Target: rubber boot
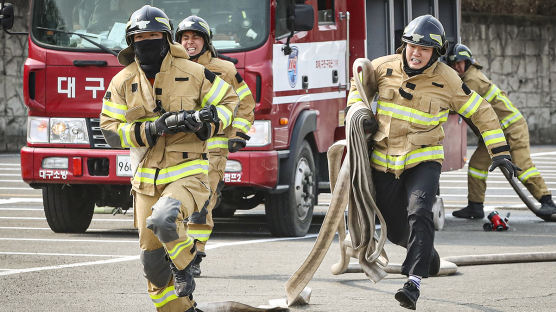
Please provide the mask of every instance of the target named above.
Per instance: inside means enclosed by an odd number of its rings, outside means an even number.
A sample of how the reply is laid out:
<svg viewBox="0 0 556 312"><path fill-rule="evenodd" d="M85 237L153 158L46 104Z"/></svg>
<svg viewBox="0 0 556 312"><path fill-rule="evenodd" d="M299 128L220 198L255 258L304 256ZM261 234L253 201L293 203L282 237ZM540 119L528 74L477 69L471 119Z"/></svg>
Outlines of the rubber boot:
<svg viewBox="0 0 556 312"><path fill-rule="evenodd" d="M434 247L433 246L433 251L431 255L431 258L429 266L429 276L434 276L438 274L440 269L440 258L438 253Z"/></svg>
<svg viewBox="0 0 556 312"><path fill-rule="evenodd" d="M538 216L548 221L550 220L551 215L556 214L556 205L552 199L551 195L543 195L539 201L541 204L541 206L537 213Z"/></svg>
<svg viewBox="0 0 556 312"><path fill-rule="evenodd" d="M483 203L480 203L469 201L467 206L465 208L455 211L451 212L453 216L458 218L475 219L480 219L484 218Z"/></svg>
<svg viewBox="0 0 556 312"><path fill-rule="evenodd" d="M192 263L191 270L192 273L194 277L200 277L201 273L200 263L201 263L203 258L207 256L206 255L204 252L200 251L198 251L195 258Z"/></svg>
<svg viewBox="0 0 556 312"><path fill-rule="evenodd" d="M178 297L184 297L192 295L196 285L194 279L191 269L193 261L186 266L183 270L178 270L171 260L170 262L170 267L174 277L174 285L175 291Z"/></svg>
<svg viewBox="0 0 556 312"><path fill-rule="evenodd" d="M402 288L398 289L397 293L395 295L395 299L399 302L402 307L413 310L416 310L416 303L419 297L420 292L416 285L412 281L407 281Z"/></svg>

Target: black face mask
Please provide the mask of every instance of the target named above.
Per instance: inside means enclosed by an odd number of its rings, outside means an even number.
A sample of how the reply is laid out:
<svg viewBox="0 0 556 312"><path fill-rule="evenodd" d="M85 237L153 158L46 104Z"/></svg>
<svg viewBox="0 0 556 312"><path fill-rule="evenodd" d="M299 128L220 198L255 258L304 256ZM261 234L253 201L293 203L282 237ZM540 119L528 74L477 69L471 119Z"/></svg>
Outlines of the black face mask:
<svg viewBox="0 0 556 312"><path fill-rule="evenodd" d="M134 51L136 56L139 61L141 67L145 73L148 78L155 78L155 75L160 71L160 67L164 58L169 50L169 46L168 42L164 37L159 39L155 39L145 40L139 41L134 43Z"/></svg>

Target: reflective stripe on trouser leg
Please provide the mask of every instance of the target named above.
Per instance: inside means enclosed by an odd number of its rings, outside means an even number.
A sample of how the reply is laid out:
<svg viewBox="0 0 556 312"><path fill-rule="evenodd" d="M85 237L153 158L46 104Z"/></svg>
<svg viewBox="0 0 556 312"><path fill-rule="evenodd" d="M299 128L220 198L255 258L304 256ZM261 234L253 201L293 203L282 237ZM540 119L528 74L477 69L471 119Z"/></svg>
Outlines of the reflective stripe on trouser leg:
<svg viewBox="0 0 556 312"><path fill-rule="evenodd" d="M545 182L540 173L535 166L530 155L529 138L529 134L526 122L522 121L518 121L506 130L506 136L511 149L510 153L513 161L522 171L517 171L518 178L533 196L535 199L539 200L542 196L551 194L547 187Z"/></svg>
<svg viewBox="0 0 556 312"><path fill-rule="evenodd" d="M467 180L468 178L468 200L474 202L483 203L485 199L485 194L487 185L486 182L486 176L488 173L488 169L491 163L491 159L485 146L483 142L480 141L477 148L473 153L469 161L468 168L469 166Z"/></svg>
<svg viewBox="0 0 556 312"><path fill-rule="evenodd" d="M159 196L150 196L138 193L134 191L134 209L136 224L139 231L139 238L140 246L143 251L154 251L164 247L163 245L150 229L146 229L146 220L151 214L151 208L158 200ZM173 296L169 287L173 286L173 281L171 277L169 282L161 287L156 285L147 279L148 288L147 288L149 295L153 301L157 310L165 312L184 311L190 308L194 303L188 298L180 298ZM163 275L156 278L161 280L165 278ZM143 268L146 270L151 270L154 268Z"/></svg>
<svg viewBox="0 0 556 312"><path fill-rule="evenodd" d="M215 191L218 185L219 181L222 181L225 169L227 156L228 155L227 151L222 151L209 153L209 175L208 173L209 184L211 191L211 195L207 206L206 207L206 213L204 222L199 222L193 218L189 221L189 230L188 234L194 237L198 240L197 245L197 250L204 252L206 243L211 235L214 224L212 216L212 211L214 208L218 199Z"/></svg>
<svg viewBox="0 0 556 312"><path fill-rule="evenodd" d="M160 288L149 282L148 289L149 295L157 311L162 312L182 312L187 310L195 305L195 302L187 297L178 297L174 289L174 284L172 279L165 287Z"/></svg>

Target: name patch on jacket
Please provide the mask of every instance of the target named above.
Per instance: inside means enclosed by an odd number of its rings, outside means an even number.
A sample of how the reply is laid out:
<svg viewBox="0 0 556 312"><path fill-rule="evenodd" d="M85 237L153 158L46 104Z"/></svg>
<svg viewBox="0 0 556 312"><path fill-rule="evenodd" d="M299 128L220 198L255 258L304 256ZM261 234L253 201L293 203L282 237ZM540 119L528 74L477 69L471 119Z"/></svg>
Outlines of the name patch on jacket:
<svg viewBox="0 0 556 312"><path fill-rule="evenodd" d="M445 86L443 84L435 83L437 82L432 82L432 85L438 87L442 88Z"/></svg>
<svg viewBox="0 0 556 312"><path fill-rule="evenodd" d="M412 83L408 82L406 83L406 87L412 90L415 90L416 85Z"/></svg>
<svg viewBox="0 0 556 312"><path fill-rule="evenodd" d="M393 69L391 68L387 68L386 75L387 76L391 76L393 72Z"/></svg>
<svg viewBox="0 0 556 312"><path fill-rule="evenodd" d="M175 81L188 81L189 79L189 77L177 77L176 76Z"/></svg>

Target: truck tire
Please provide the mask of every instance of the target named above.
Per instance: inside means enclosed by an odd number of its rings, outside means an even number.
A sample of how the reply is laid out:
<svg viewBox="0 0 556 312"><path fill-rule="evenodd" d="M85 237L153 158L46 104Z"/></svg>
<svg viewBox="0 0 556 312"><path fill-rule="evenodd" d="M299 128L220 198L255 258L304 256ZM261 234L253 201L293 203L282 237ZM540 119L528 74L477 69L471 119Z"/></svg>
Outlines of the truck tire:
<svg viewBox="0 0 556 312"><path fill-rule="evenodd" d="M84 185L59 185L47 185L43 190L43 201L44 209L47 221L51 229L57 233L84 233L89 226L93 216L94 208L95 203L91 195L90 186Z"/></svg>
<svg viewBox="0 0 556 312"><path fill-rule="evenodd" d="M290 173L287 183L290 186L287 191L276 194L268 194L265 201L265 208L267 224L271 233L275 236L293 236L300 237L306 235L311 224L314 206L317 196L317 187L315 163L310 145L304 140L299 148L295 153L291 168L283 168Z"/></svg>

